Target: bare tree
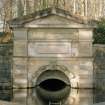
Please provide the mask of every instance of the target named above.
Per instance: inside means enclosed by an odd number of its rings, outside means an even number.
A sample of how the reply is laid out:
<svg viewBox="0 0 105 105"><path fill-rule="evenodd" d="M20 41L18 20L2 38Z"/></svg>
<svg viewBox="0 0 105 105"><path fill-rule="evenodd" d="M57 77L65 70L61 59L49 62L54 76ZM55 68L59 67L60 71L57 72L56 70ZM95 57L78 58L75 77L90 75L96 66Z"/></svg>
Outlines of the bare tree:
<svg viewBox="0 0 105 105"><path fill-rule="evenodd" d="M1 19L3 22L3 31L7 31L7 22L5 22L11 19L12 19L12 0L0 0L1 5L0 9L0 13Z"/></svg>
<svg viewBox="0 0 105 105"><path fill-rule="evenodd" d="M28 14L35 12L35 11L44 9L54 6L59 8L64 9L71 12L71 13L76 14L87 17L87 18L98 19L100 17L105 16L105 0L0 0L0 1L2 5L0 9L0 16L2 13L4 20L8 20L8 19L12 18L14 11L13 13L14 8L13 10L14 7L17 15L17 17L18 17ZM14 5L13 1L14 3L15 1L15 7ZM1 12L2 11L4 12Z"/></svg>

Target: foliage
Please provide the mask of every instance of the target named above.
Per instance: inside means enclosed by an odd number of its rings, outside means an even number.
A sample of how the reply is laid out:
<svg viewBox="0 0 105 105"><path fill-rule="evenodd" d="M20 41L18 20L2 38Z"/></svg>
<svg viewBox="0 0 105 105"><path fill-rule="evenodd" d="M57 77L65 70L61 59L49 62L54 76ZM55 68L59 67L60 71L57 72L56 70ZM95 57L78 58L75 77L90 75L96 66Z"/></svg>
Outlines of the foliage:
<svg viewBox="0 0 105 105"><path fill-rule="evenodd" d="M105 44L105 19L100 19L102 20L97 23L97 27L94 31L94 37L93 35L94 41L93 43L96 44Z"/></svg>

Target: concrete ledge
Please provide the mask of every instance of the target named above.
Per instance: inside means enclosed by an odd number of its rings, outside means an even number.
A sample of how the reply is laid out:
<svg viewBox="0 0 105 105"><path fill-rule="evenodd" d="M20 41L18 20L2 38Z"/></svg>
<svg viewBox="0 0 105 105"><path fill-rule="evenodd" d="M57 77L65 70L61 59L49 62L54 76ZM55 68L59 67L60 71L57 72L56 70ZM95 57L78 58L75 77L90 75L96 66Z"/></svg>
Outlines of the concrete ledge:
<svg viewBox="0 0 105 105"><path fill-rule="evenodd" d="M21 105L21 104L12 102L4 101L0 101L0 105ZM99 102L101 103L91 104L94 105L105 105L105 102ZM24 104L22 104L22 105L23 105Z"/></svg>
<svg viewBox="0 0 105 105"><path fill-rule="evenodd" d="M0 105L20 105L20 104L12 102L4 101L0 101ZM23 105L23 104L22 103L22 105Z"/></svg>
<svg viewBox="0 0 105 105"><path fill-rule="evenodd" d="M105 102L99 102L101 103L92 104L95 105L105 105Z"/></svg>

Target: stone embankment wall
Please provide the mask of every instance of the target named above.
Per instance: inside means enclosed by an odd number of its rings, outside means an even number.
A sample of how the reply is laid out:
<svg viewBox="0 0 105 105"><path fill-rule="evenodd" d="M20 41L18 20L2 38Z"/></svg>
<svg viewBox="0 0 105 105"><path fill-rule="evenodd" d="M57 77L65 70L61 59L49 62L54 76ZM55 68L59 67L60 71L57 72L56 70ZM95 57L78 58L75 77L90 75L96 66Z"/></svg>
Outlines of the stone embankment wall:
<svg viewBox="0 0 105 105"><path fill-rule="evenodd" d="M93 50L94 54L93 52L94 60L94 86L98 88L105 88L105 45L98 44L94 44L96 45L93 45Z"/></svg>
<svg viewBox="0 0 105 105"><path fill-rule="evenodd" d="M11 76L12 78L11 74L12 62L12 45L14 44L10 43L4 43L0 44L0 88L7 87L11 87L12 83L12 81L11 83L12 79Z"/></svg>

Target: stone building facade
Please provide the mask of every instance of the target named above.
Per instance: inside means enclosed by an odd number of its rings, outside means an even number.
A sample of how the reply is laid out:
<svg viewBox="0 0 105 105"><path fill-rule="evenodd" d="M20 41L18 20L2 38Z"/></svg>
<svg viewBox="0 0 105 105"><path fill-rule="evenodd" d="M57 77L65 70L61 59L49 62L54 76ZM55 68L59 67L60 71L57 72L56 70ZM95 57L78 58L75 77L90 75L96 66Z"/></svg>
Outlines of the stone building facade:
<svg viewBox="0 0 105 105"><path fill-rule="evenodd" d="M52 70L56 69L61 71L66 74L70 81L70 83L71 87L78 88L93 88L93 58L92 43L93 29L94 27L88 23L88 22L70 14L69 12L56 8L50 8L48 9L36 12L28 16L24 16L23 18L19 18L13 19L10 23L14 33L13 46L13 66L12 70L13 80L13 87L15 88L19 88L34 87L37 79L39 75L43 72L47 70Z"/></svg>
<svg viewBox="0 0 105 105"><path fill-rule="evenodd" d="M11 38L12 38L10 33L2 33L0 36L0 89L3 88L11 88L12 86L12 75L11 71L12 65L12 53L13 55L12 51L13 45ZM2 98L4 98L3 96Z"/></svg>

